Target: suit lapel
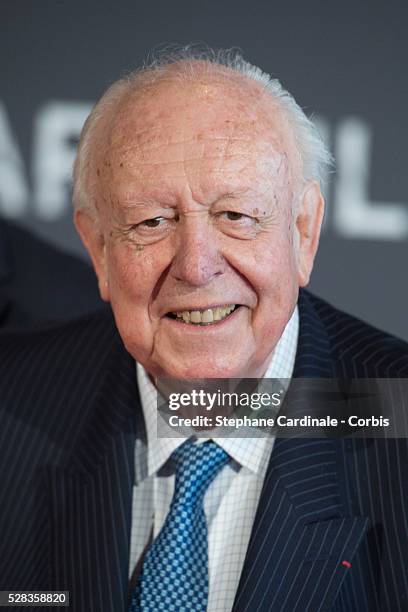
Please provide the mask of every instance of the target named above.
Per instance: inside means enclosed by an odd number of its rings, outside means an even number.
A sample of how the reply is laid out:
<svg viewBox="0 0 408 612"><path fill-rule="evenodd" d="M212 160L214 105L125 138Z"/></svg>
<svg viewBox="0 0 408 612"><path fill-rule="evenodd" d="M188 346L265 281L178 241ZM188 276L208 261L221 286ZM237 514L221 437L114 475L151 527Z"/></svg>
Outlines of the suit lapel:
<svg viewBox="0 0 408 612"><path fill-rule="evenodd" d="M368 519L345 516L340 493L341 489L336 458L336 441L329 439L298 439L277 439L267 473L234 606L234 612L242 612L246 610L292 612L317 611L330 609L347 571L342 561L352 562L361 539L368 528Z"/></svg>
<svg viewBox="0 0 408 612"><path fill-rule="evenodd" d="M239 612L251 610L268 611L274 609L284 612L318 611L330 609L348 569L341 561L352 562L353 556L368 526L368 519L348 516L344 501L344 473L338 458L339 440L324 437L319 439L301 438L276 438L267 471L233 610ZM335 365L331 359L329 342L323 326L305 293L301 292L299 299L300 327L297 353L294 371L294 378L335 377Z"/></svg>
<svg viewBox="0 0 408 612"><path fill-rule="evenodd" d="M135 414L139 407L138 395L134 362L118 343L106 372L100 374L105 377L96 398L93 411L78 443L72 453L72 460L64 468L53 469L49 474L49 487L51 503L52 547L51 565L52 583L55 589L70 590L72 606L78 612L118 612L127 608L127 594L132 495L134 471Z"/></svg>

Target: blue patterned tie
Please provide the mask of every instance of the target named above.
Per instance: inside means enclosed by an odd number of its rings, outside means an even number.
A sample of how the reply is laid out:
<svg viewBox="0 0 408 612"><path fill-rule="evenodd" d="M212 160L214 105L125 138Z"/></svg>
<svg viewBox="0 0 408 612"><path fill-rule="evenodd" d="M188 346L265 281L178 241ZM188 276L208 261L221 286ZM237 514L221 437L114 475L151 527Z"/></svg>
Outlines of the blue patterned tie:
<svg viewBox="0 0 408 612"><path fill-rule="evenodd" d="M179 447L171 456L176 468L175 490L171 505L163 527L146 554L138 581L133 591L129 612L156 612L162 610L169 612L206 612L208 597L208 536L203 504L203 498L208 487L229 458L228 454L212 441L198 444L188 440Z"/></svg>

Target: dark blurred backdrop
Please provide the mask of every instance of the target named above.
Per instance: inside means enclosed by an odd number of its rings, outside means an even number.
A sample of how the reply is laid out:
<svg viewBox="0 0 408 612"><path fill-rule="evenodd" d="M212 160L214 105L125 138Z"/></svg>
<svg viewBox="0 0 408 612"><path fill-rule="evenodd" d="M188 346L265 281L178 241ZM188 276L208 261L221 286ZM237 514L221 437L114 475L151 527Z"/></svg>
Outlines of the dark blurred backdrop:
<svg viewBox="0 0 408 612"><path fill-rule="evenodd" d="M408 73L406 67L408 52L407 22L408 6L401 2L284 2L228 1L218 2L122 0L118 2L47 0L2 0L0 7L0 53L1 71L0 108L0 215L13 219L55 244L85 256L71 223L70 174L78 133L91 106L106 87L122 73L137 66L151 49L162 43L204 42L217 47L240 46L246 58L280 79L308 114L314 116L338 163L326 187L328 210L311 288L336 305L408 340L408 199L407 144Z"/></svg>

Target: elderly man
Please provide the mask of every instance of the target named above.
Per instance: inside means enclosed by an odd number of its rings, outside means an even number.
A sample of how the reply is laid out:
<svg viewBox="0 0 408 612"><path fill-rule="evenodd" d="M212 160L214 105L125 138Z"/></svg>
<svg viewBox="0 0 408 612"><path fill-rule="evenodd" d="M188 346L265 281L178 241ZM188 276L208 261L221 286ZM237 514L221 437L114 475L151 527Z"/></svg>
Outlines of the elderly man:
<svg viewBox="0 0 408 612"><path fill-rule="evenodd" d="M322 169L331 159L309 120L279 83L235 54L182 54L165 58L115 83L95 106L83 130L75 168L75 224L93 260L101 295L112 307L114 320L105 312L36 335L5 338L1 344L2 490L0 589L69 590L73 610L83 612L119 612L140 610L215 611L365 611L406 609L408 553L406 511L407 481L401 477L408 450L405 441L272 438L192 440L158 438L155 426L155 385L160 377L186 378L399 377L408 376L408 346L337 310L301 289L308 283L319 238L324 205L319 183Z"/></svg>

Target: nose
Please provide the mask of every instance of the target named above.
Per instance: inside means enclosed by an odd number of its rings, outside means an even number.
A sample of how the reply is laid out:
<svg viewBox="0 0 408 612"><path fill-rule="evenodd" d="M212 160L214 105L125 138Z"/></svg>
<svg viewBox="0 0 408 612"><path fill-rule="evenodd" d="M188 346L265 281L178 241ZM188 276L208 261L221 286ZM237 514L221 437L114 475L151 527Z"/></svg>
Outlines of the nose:
<svg viewBox="0 0 408 612"><path fill-rule="evenodd" d="M171 273L175 279L189 285L198 287L206 285L216 277L222 275L225 270L225 261L219 249L215 232L205 215L180 220L177 235L176 250L171 269Z"/></svg>

